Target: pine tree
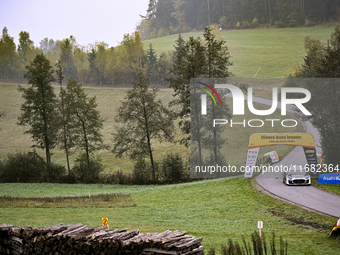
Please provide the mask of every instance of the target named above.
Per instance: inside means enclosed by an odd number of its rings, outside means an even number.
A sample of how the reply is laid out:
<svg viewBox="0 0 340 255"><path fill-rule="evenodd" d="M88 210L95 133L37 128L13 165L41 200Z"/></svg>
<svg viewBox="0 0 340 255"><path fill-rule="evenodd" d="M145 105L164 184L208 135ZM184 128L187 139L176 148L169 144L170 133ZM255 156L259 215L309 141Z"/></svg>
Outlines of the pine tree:
<svg viewBox="0 0 340 255"><path fill-rule="evenodd" d="M317 128L320 133L323 154L327 164L331 164L336 165L340 164L339 154L337 150L340 142L339 125L340 127L340 119L333 114L340 111L340 85L338 79L307 79L305 86L310 92L312 96L311 100L306 104L306 108L310 111L312 115L306 118ZM301 66L296 75L299 78L340 78L340 25L337 25L332 33L327 45L323 45L319 40L308 38L305 39L305 47L307 55L304 59L304 64ZM298 87L302 84L298 78Z"/></svg>
<svg viewBox="0 0 340 255"><path fill-rule="evenodd" d="M151 43L149 44L149 48L147 51L146 56L147 70L147 74L152 83L153 82L157 79L158 71L158 61L156 52L153 48Z"/></svg>

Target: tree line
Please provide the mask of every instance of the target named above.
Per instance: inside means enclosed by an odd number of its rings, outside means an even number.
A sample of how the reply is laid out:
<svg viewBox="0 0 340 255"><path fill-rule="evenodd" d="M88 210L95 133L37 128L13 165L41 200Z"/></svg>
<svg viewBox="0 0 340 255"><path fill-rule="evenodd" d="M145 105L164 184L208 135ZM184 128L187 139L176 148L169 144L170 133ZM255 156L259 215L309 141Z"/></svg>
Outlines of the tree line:
<svg viewBox="0 0 340 255"><path fill-rule="evenodd" d="M332 164L335 166L340 166L340 159L338 151L340 140L340 120L337 115L340 110L340 25L337 25L326 44L317 39L306 37L304 43L306 54L304 58L304 63L300 66L295 68L294 74L294 78L304 78L304 82L298 82L299 86L307 88L312 93L312 98L306 105L307 109L313 114L306 118L317 128L320 134L322 150L324 158L327 164ZM295 85L294 79L287 84L289 85ZM328 79L330 78L337 78L335 79Z"/></svg>
<svg viewBox="0 0 340 255"><path fill-rule="evenodd" d="M183 134L181 143L189 147L189 139L198 148L190 156L200 165L206 164L211 165L221 161L226 165L226 159L220 150L226 139L216 129L206 128L205 122L211 122L211 118L216 119L221 115L225 118L231 118L232 116L228 107L214 111L213 102L208 101L212 114L205 118L190 119L191 114L200 115L200 100L194 100L200 93L193 93L189 80L197 78L202 79L206 78L213 79L230 77L230 56L226 42L215 26L209 26L204 29L203 39L190 37L186 42L180 34L175 43L175 53L171 56L172 64L167 70L170 74L165 80L174 91L174 98L169 107L156 100L157 89L150 89L150 82L154 74L143 68L140 48L136 47L136 40L126 36L132 40L127 45L136 51L130 56L135 62L135 75L132 82L132 87L128 92L116 116L117 125L113 137L113 147L109 148L103 144L101 130L104 121L96 109L96 99L88 97L79 81L71 77L72 65L63 66L62 57L65 65L67 52L60 54L57 62L53 67L46 54L41 53L36 55L25 68L24 76L30 86L20 86L19 91L23 93L24 102L21 107L21 114L18 119L18 124L28 127L26 133L30 134L36 148L45 150L49 179L53 178L54 167L51 158L51 149L58 148L65 151L66 159L71 148L78 148L84 152L77 158L74 171L84 180L92 179L91 174L95 169L101 170L100 162L92 153L100 149L110 149L116 157L128 156L134 163L134 174L141 180L146 177L147 182L155 183L159 180L159 162L154 161L155 141L174 141L174 120L178 119L179 126ZM312 112L311 122L320 130L323 149L327 163L338 164L340 159L336 153L339 139L338 125L339 120L332 115L339 107L339 86L325 86L307 87L312 91L313 99L308 107ZM340 25L337 25L327 44L307 37L305 41L306 56L303 65L296 67L294 77L308 78L310 77L339 78ZM162 175L178 181L174 176L183 174L183 164L177 155L167 155L161 164L168 172ZM70 49L72 39L61 42L61 48ZM60 83L59 95L56 94L52 82ZM69 75L66 88L62 86L64 78ZM320 101L325 109L323 113L319 115ZM154 53L151 47L149 47L149 59ZM207 146L203 154L201 143ZM67 159L67 168L70 174L69 160ZM137 31L134 38L140 38ZM95 56L101 55L95 51Z"/></svg>
<svg viewBox="0 0 340 255"><path fill-rule="evenodd" d="M205 27L212 24L218 24L222 29L241 28L249 28L261 25L281 27L311 26L322 22L339 21L340 16L339 1L335 0L266 0L149 0L148 8L145 15L141 15L142 19L136 30L141 33L143 39L165 36L166 35L186 32L194 30L201 30Z"/></svg>
<svg viewBox="0 0 340 255"><path fill-rule="evenodd" d="M18 91L22 93L24 101L21 107L21 114L18 119L18 124L29 127L25 133L30 134L32 139L35 143L34 147L45 151L47 169L49 180L53 179L52 150L58 148L65 152L68 175L71 171L68 156L71 149L79 149L83 151L82 155L78 157L78 174L83 176L84 181L89 179L97 162L94 158L94 152L103 149L110 149L116 157L128 156L134 163L134 174L141 179L145 178L145 172L149 169L148 182L156 183L160 180L160 176L169 180L177 180L184 176L183 162L178 155L167 154L161 162L156 162L154 158L155 149L154 145L155 141L165 141L174 142L174 119L181 118L180 126L185 136L182 142L187 145L190 133L188 118L190 111L190 102L189 98L190 90L190 78L203 77L227 77L231 75L228 69L230 56L224 38L217 36L219 32L215 27L206 27L203 39L191 37L187 42L180 35L175 44L175 54L171 56L174 63L168 70L171 74L166 80L175 91L174 95L176 99L171 103L175 108L168 107L156 98L158 89L150 89L150 82L154 77L155 73L136 64L137 71L132 86L118 111L116 118L117 125L113 137L113 147L109 148L103 144L101 130L104 121L96 109L96 99L88 97L81 84L69 74L72 70L71 65L63 67L64 50L60 54L60 58L53 67L46 54L40 53L25 67L26 71L24 76L28 81L29 86L20 86ZM139 64L141 60L138 49L133 47L136 40L132 40L129 46L137 51L131 57ZM149 63L157 59L151 45L147 55ZM55 92L55 87L51 86L54 81L60 84L59 95ZM61 45L61 49L68 49L70 41L65 40ZM68 75L66 88L62 86L64 78ZM159 174L161 164L163 166L162 175ZM210 134L197 138L201 139L210 135ZM214 153L218 153L215 147ZM215 137L210 139L219 139Z"/></svg>
<svg viewBox="0 0 340 255"><path fill-rule="evenodd" d="M151 83L164 84L164 79L166 75L166 71L171 64L172 58L171 54L162 53L158 56L151 43L145 51L138 31L131 34L125 34L123 40L115 47L108 47L108 44L104 42L98 42L93 45L83 46L77 44L76 39L72 36L61 41L45 38L39 43L40 47L35 47L33 42L30 38L29 33L25 31L20 32L18 46L14 43L14 38L10 36L6 26L2 31L2 35L0 39L0 79L5 80L22 80L25 71L25 66L32 62L34 58L37 54L44 54L51 63L56 63L59 59L63 70L64 76L67 78L71 77L83 84L114 85L118 85L130 84L140 69L148 74Z"/></svg>

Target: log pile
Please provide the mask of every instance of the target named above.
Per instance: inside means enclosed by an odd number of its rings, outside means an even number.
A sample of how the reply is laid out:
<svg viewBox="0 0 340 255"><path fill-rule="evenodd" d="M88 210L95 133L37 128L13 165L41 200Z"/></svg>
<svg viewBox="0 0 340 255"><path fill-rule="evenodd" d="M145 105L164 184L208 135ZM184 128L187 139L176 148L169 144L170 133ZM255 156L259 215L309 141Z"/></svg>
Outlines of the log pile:
<svg viewBox="0 0 340 255"><path fill-rule="evenodd" d="M86 225L79 224L71 225L66 225L60 224L53 226L40 228L36 227L18 227L11 225L2 224L0 227L0 254L9 254L13 255L20 254L51 254L55 255L76 254L98 254L102 255L107 254L142 254L146 255L165 254L175 255L179 254L186 255L199 255L203 254L203 247L201 246L202 238L195 238L194 236L188 235L186 231L172 231L168 230L162 233L149 233L145 234L139 233L139 230L117 229L107 229L106 225L95 228L90 228Z"/></svg>

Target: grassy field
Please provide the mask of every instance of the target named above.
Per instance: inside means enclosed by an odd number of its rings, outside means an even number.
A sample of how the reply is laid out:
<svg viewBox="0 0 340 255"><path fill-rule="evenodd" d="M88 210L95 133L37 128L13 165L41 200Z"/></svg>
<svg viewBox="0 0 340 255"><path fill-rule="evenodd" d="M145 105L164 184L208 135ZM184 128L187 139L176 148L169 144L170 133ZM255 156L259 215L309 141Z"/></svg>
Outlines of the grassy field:
<svg viewBox="0 0 340 255"><path fill-rule="evenodd" d="M14 153L18 151L27 151L31 150L32 142L29 135L23 134L26 128L16 125L18 116L20 115L20 107L22 103L21 93L17 92L17 85L5 84L0 84L0 109L6 113L4 117L0 119L0 159L5 159L8 153ZM224 133L227 142L223 148L229 165L244 165L247 151L247 146L249 137L252 133L279 132L293 132L302 131L302 125L288 130L278 126L274 130L268 122L267 125L261 128L252 128L248 127L242 128L231 128L226 126ZM114 131L116 113L125 96L126 89L110 88L103 88L99 89L93 88L86 88L86 92L91 96L96 96L98 104L98 109L105 120L103 131L104 140L105 144L112 146L113 142L113 138L112 134ZM105 165L105 173L109 173L120 169L127 172L132 170L133 163L127 158L118 159L108 150L98 151L98 153ZM165 143L154 142L154 151L156 160L160 160L168 152L179 153L185 161L189 159L189 149L179 144ZM291 150L289 146L272 146L261 149L261 155L272 150L277 150L280 156L284 156ZM66 160L63 151L54 148L52 159L53 163L65 164ZM159 93L159 98L166 106L172 99L172 91L162 89ZM261 117L253 115L247 110L244 117L233 117L234 121L242 121L243 119L266 119L268 116ZM72 164L80 150L73 152L70 158ZM270 117L277 119L283 119L278 111ZM181 132L177 128L176 135L177 139L181 138ZM45 157L43 150L36 150L44 159ZM258 88L264 96L266 90ZM257 109L260 109L260 105L254 104Z"/></svg>
<svg viewBox="0 0 340 255"><path fill-rule="evenodd" d="M222 31L222 36L226 39L231 57L231 61L235 64L230 69L233 74L237 77L253 77L258 71L257 78L277 78L286 77L293 72L293 68L296 63L301 64L305 55L303 40L307 36L319 39L326 43L334 29L333 27L311 27L309 28L293 28L271 29L228 30ZM164 37L143 41L145 49L149 48L148 47L151 42L155 49L158 53L162 52L173 51L175 42L179 35L171 35ZM203 32L198 32L194 33L181 34L186 41L191 35L195 38L199 37L203 38Z"/></svg>
<svg viewBox="0 0 340 255"><path fill-rule="evenodd" d="M316 179L314 180L313 180L312 184L316 187L323 190L339 195L340 195L340 185L337 183L318 183L318 180Z"/></svg>
<svg viewBox="0 0 340 255"><path fill-rule="evenodd" d="M0 119L0 159L5 158L8 153L14 153L18 151L28 151L33 144L29 135L24 135L25 128L16 125L18 116L20 115L20 107L22 103L21 93L17 92L18 85L0 84L0 109L6 113L4 117ZM86 91L91 97L96 96L98 104L98 109L102 117L106 120L102 132L105 144L112 146L113 142L113 138L112 134L114 130L116 112L120 106L126 94L126 89L103 89L87 88ZM108 150L98 152L106 166L107 171L122 170L130 171L132 167L132 163L126 158L118 159ZM187 148L178 144L164 143L160 144L155 142L155 151L156 159L159 159L169 151L177 152L181 154L184 158L188 158ZM55 148L53 151L52 161L55 163L65 164L66 160L63 152ZM172 91L159 91L159 98L166 106L172 98ZM70 158L72 163L80 151L73 152ZM43 150L37 150L38 153L45 158ZM177 138L180 137L179 131Z"/></svg>
<svg viewBox="0 0 340 255"><path fill-rule="evenodd" d="M67 224L83 223L93 227L101 226L101 218L109 218L110 227L137 229L144 233L151 232L162 232L166 230L186 230L189 234L203 238L203 244L206 250L213 246L218 247L229 239L240 242L243 234L250 242L250 234L257 230L257 220L264 220L264 231L268 238L272 231L288 240L288 254L339 254L339 240L327 237L337 219L318 215L286 204L264 195L253 188L250 179L235 178L230 179L209 180L183 184L159 186L144 186L60 184L0 184L0 196L31 197L71 197L71 201L76 197L88 195L89 189L94 200L99 194L127 194L132 200L128 203L135 206L109 208L99 204L86 204L61 208L52 204L43 208L32 207L16 207L15 203L7 200L6 205L0 201L0 223L24 226L47 226L60 223ZM303 38L308 35L325 41L334 29L329 27L318 27L314 28L237 30L222 31L227 41L234 65L230 70L238 77L252 77L261 68L256 77L284 77L292 73L294 63L302 63L304 54ZM28 135L23 135L25 129L16 125L22 101L16 85L0 84L0 110L6 112L6 116L0 119L0 159L5 158L8 153L29 150L32 143ZM111 146L115 123L114 118L120 103L124 98L126 89L101 89L87 88L86 92L91 96L97 96L98 108L102 116L106 120L103 131L105 143ZM244 163L249 135L258 132L274 132L270 127L258 129L248 128L241 129L226 129L224 134L229 141L224 147L229 164L236 165ZM127 158L116 159L110 151L100 151L107 173L117 170L131 171L132 163ZM169 151L178 152L185 159L190 158L188 149L178 144L162 143L155 143L155 153L158 160ZM172 50L177 35L143 41L146 46L151 42L158 52ZM284 146L272 146L261 149L261 154L271 150L277 150L282 157L289 152L292 147ZM52 162L65 164L64 153L58 150L53 150ZM172 99L172 91L161 90L158 97L166 104ZM259 86L254 96L270 97L270 90ZM202 33L183 34L185 40L190 36L202 36ZM247 112L244 119L256 118ZM303 127L299 125L293 132L302 131ZM75 151L70 158L72 162L77 155ZM287 132L288 131L275 128L275 132ZM182 137L177 129L177 138ZM282 118L276 112L275 118ZM234 121L242 121L236 117ZM43 156L43 151L37 151Z"/></svg>
<svg viewBox="0 0 340 255"><path fill-rule="evenodd" d="M47 226L60 223L67 224L81 223L94 227L101 226L101 218L108 218L110 227L119 228L139 229L142 233L153 232L162 232L168 229L173 230L186 230L189 234L199 237L203 237L203 244L206 250L213 246L217 247L231 238L235 241L241 242L242 234L250 241L250 234L256 230L258 220L264 221L264 231L268 236L275 230L277 237L277 244L279 235L288 240L288 254L338 254L339 240L327 237L333 225L337 219L316 215L283 203L266 196L252 188L249 179L218 179L184 184L160 186L81 185L51 184L0 184L0 196L32 196L36 197L57 196L87 196L89 188L92 194L121 193L130 195L136 206L132 207L97 208L92 206L73 208L16 208L12 206L0 207L0 223L24 226ZM310 223L318 223L313 228Z"/></svg>

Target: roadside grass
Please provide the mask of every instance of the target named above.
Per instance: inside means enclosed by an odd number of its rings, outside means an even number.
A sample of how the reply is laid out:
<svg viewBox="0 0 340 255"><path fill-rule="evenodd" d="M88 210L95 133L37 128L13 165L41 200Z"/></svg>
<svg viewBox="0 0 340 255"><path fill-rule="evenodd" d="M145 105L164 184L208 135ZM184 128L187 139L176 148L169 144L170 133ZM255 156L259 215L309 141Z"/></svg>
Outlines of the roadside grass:
<svg viewBox="0 0 340 255"><path fill-rule="evenodd" d="M4 117L0 119L0 159L6 158L8 153L15 153L19 151L27 151L32 150L33 143L30 139L30 135L24 134L26 128L16 125L18 116L20 115L20 107L23 101L20 94L17 90L17 85L5 84L0 84L0 109L6 113ZM223 136L227 138L227 142L222 149L226 156L228 164L238 166L245 164L246 155L249 136L253 133L280 132L300 132L303 128L299 125L294 128L281 128L278 120L273 128L270 122L264 120L268 117L257 116L250 113L247 108L244 116L233 116L233 122L240 122L251 119L262 119L267 124L260 128L244 127L230 128L230 125L225 125ZM91 96L96 96L98 104L98 109L105 120L104 127L102 131L104 143L110 146L113 145L113 138L112 134L115 130L115 116L125 96L126 89L120 88L86 88L86 92ZM104 174L108 174L118 170L128 173L132 173L133 163L127 157L117 158L112 154L110 150L102 150L97 153L102 159L105 166ZM154 151L156 160L159 160L169 152L180 154L185 162L189 160L189 149L178 143L159 142L154 141ZM284 145L272 146L261 148L260 158L265 153L272 150L276 150L282 158L292 149ZM52 160L54 163L66 165L66 161L64 152L56 148L53 152ZM173 99L172 91L168 90L160 90L158 96L165 106ZM80 152L80 150L71 150L70 162L71 166ZM176 123L176 131L175 139L179 140L183 136ZM278 110L269 118L278 119L283 119ZM254 103L255 109L267 109L268 107ZM43 150L36 150L44 159L45 157ZM258 89L260 90L267 91L264 85ZM231 103L229 108L233 109ZM58 93L58 87L55 92ZM259 123L253 123L255 126Z"/></svg>
<svg viewBox="0 0 340 255"><path fill-rule="evenodd" d="M100 194L98 195L90 196L62 197L24 197L2 196L0 198L0 207L8 207L15 208L13 207L42 208L67 208L90 207L106 208L111 207L125 207L136 206L130 195L126 194Z"/></svg>
<svg viewBox="0 0 340 255"><path fill-rule="evenodd" d="M222 36L226 39L232 61L235 65L230 67L230 71L237 77L252 77L257 73L256 78L277 78L286 77L293 72L295 63L302 64L305 53L303 41L306 35L319 39L326 43L335 27L327 27L321 26L319 27L297 28L283 28L277 29L273 28L261 29L231 30L226 30L222 31ZM151 42L158 54L174 50L175 40L179 39L177 34L143 41L144 47L147 48ZM203 38L203 32L197 32L193 33L187 33L181 34L186 41L190 36Z"/></svg>
<svg viewBox="0 0 340 255"><path fill-rule="evenodd" d="M166 230L186 230L191 235L202 238L206 253L210 247L216 247L220 253L220 244L226 243L230 237L235 241L242 242L242 234L248 240L257 227L257 220L265 221L263 232L269 237L272 231L276 231L277 243L281 234L288 242L288 254L337 254L339 245L338 240L327 237L337 219L318 215L276 200L261 193L251 186L251 179L237 178L228 179L208 180L190 183L159 186L141 186L99 185L95 184L87 185L45 184L0 184L0 195L46 197L54 193L59 196L78 195L86 195L90 188L92 194L100 193L105 194L110 190L115 193L131 194L131 197L137 206L131 207L98 208L90 207L68 208L34 208L0 207L0 223L12 224L19 226L47 226L60 223L67 224L81 223L94 227L101 225L101 218L108 218L110 227L119 228L139 229L141 233L156 232L162 232ZM330 230L314 227L307 224L299 224L287 219L291 217L328 226ZM276 211L276 216L271 212Z"/></svg>
<svg viewBox="0 0 340 255"><path fill-rule="evenodd" d="M340 195L340 187L338 183L318 183L318 179L317 178L313 178L312 181L312 185L318 188L335 194Z"/></svg>

